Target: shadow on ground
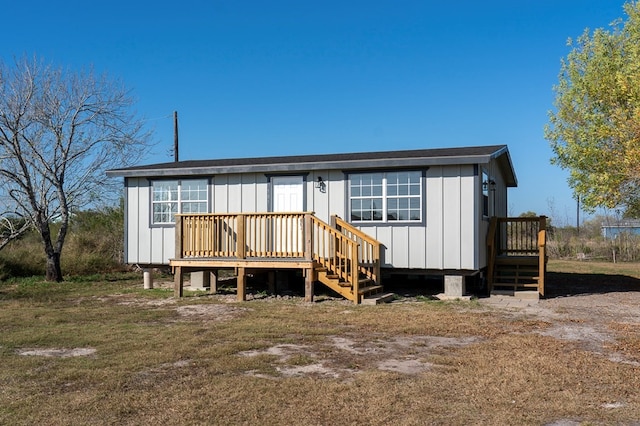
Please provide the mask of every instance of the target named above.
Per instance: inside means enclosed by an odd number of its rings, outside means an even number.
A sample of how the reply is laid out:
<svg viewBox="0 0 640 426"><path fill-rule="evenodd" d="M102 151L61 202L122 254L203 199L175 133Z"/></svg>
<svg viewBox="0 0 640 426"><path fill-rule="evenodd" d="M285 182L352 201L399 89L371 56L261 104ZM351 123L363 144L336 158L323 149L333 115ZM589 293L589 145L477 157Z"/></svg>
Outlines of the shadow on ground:
<svg viewBox="0 0 640 426"><path fill-rule="evenodd" d="M635 292L640 291L640 279L622 275L594 274L547 272L545 290L545 298L549 298L590 294L602 294L614 292Z"/></svg>
<svg viewBox="0 0 640 426"><path fill-rule="evenodd" d="M552 272L546 272L545 298L552 298L592 294L603 294L617 292L640 292L640 279L624 275ZM435 298L436 295L444 292L443 276L399 276L386 277L383 282L385 292L392 292L401 297L418 297ZM304 297L304 278L293 276L286 280L277 283L275 295ZM259 296L264 296L271 293L267 284L263 277L258 276L247 279L247 293ZM480 279L469 277L466 284L467 293L481 298L488 297L488 291L484 282ZM218 291L219 294L236 294L236 283L235 278L220 281L221 286ZM316 283L315 288L315 296L324 296L341 297L324 286Z"/></svg>

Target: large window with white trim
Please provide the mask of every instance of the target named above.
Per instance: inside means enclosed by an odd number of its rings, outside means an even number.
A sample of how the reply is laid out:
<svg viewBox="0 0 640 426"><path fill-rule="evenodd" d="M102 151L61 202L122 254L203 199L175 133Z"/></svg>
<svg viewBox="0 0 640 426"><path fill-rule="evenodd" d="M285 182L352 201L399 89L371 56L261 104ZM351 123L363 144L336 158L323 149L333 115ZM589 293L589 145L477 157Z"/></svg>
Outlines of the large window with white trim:
<svg viewBox="0 0 640 426"><path fill-rule="evenodd" d="M157 180L152 183L152 224L175 224L175 214L180 213L206 213L208 210L208 182L205 178L184 180Z"/></svg>
<svg viewBox="0 0 640 426"><path fill-rule="evenodd" d="M423 197L422 172L418 171L399 171L397 172L356 173L349 175L350 218L352 222L410 222L422 220L422 201Z"/></svg>

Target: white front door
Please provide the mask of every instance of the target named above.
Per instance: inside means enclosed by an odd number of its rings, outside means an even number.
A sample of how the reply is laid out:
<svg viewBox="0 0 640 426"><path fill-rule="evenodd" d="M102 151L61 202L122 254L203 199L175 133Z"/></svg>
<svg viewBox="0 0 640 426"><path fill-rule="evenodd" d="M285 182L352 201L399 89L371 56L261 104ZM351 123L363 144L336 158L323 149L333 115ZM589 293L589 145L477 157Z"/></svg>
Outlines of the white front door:
<svg viewBox="0 0 640 426"><path fill-rule="evenodd" d="M304 181L302 176L280 176L276 177L272 177L272 206L273 212L290 213L304 211ZM274 217L273 228L273 239L275 251L282 256L289 256L293 253L301 254L304 250L303 237L303 218L299 216L281 215Z"/></svg>
<svg viewBox="0 0 640 426"><path fill-rule="evenodd" d="M276 177L272 177L272 186L273 212L300 212L304 211L304 184L302 176L278 176Z"/></svg>

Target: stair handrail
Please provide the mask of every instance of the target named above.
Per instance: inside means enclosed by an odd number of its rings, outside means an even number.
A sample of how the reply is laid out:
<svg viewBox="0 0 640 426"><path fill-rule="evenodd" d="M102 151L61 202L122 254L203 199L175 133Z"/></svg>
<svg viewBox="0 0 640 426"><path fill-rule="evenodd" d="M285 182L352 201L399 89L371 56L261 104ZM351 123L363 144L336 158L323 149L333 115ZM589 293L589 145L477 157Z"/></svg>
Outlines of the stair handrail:
<svg viewBox="0 0 640 426"><path fill-rule="evenodd" d="M487 237L487 255L488 259L487 272L487 283L489 292L493 291L492 290L494 277L494 271L497 253L496 242L497 236L496 234L497 230L498 218L494 216L490 221Z"/></svg>
<svg viewBox="0 0 640 426"><path fill-rule="evenodd" d="M331 220L332 224L338 231L357 242L360 243L360 249L358 263L359 269L362 274L377 284L381 284L381 243L374 238L360 230L351 224L336 215L332 215Z"/></svg>
<svg viewBox="0 0 640 426"><path fill-rule="evenodd" d="M538 244L539 267L539 271L538 288L540 295L544 296L545 286L546 266L547 262L546 245L546 216L540 216L540 222L537 240Z"/></svg>
<svg viewBox="0 0 640 426"><path fill-rule="evenodd" d="M309 231L311 236L312 256L313 260L329 271L350 284L354 295L355 302L358 303L359 293L359 279L358 256L360 245L357 241L352 240L335 228L318 218L312 214L307 214L313 227Z"/></svg>

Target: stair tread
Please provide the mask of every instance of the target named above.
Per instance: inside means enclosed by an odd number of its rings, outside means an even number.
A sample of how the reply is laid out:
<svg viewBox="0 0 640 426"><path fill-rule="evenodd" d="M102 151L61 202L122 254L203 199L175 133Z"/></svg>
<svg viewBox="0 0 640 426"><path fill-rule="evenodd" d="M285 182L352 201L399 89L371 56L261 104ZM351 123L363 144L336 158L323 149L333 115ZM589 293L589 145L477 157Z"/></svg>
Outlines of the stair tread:
<svg viewBox="0 0 640 426"><path fill-rule="evenodd" d="M382 289L384 287L381 285L373 285L375 286L370 286L364 287L359 289L358 294L361 295L371 291L378 290Z"/></svg>
<svg viewBox="0 0 640 426"><path fill-rule="evenodd" d="M527 284L523 283L495 283L494 282L493 287L520 287L533 288L537 288L539 284L531 283Z"/></svg>
<svg viewBox="0 0 640 426"><path fill-rule="evenodd" d="M497 279L512 279L531 280L535 280L536 278L532 276L522 275L498 275L494 278Z"/></svg>

